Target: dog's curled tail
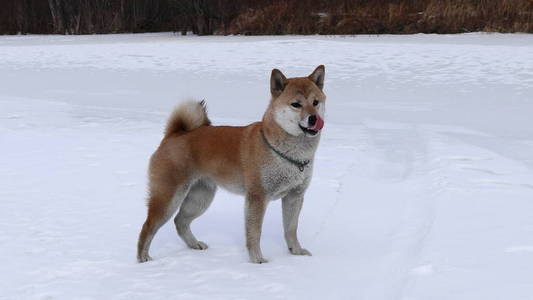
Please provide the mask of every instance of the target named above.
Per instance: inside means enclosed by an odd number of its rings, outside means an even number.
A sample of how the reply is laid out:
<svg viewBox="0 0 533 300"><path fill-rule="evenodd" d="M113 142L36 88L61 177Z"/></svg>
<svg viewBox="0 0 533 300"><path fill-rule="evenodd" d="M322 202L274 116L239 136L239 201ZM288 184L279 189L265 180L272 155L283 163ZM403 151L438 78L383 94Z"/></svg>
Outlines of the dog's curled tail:
<svg viewBox="0 0 533 300"><path fill-rule="evenodd" d="M164 134L166 138L174 134L182 134L188 131L190 131L201 126L208 126L212 124L207 115L207 114L205 101L188 101L181 104L174 110L169 119L166 126Z"/></svg>

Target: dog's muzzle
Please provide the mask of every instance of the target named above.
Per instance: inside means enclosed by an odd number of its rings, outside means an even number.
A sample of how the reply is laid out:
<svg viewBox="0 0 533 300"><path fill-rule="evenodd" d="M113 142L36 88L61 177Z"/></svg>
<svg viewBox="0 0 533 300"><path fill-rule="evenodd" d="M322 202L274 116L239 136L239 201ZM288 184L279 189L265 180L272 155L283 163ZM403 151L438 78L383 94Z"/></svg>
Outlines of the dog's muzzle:
<svg viewBox="0 0 533 300"><path fill-rule="evenodd" d="M317 134L323 127L324 126L324 122L322 118L318 114L316 115L312 115L308 117L308 127L304 127L301 125L299 125L302 130L303 131L308 134L313 136Z"/></svg>

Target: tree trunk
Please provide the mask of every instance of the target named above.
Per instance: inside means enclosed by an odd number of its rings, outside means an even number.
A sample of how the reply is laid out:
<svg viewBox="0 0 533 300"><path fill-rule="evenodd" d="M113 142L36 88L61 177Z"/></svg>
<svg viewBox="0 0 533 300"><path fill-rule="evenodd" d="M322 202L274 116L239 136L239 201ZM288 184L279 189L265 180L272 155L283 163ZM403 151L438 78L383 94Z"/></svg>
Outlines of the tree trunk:
<svg viewBox="0 0 533 300"><path fill-rule="evenodd" d="M54 31L54 33L60 33L64 34L65 32L65 27L62 8L60 0L48 0L49 5L51 14L52 16Z"/></svg>

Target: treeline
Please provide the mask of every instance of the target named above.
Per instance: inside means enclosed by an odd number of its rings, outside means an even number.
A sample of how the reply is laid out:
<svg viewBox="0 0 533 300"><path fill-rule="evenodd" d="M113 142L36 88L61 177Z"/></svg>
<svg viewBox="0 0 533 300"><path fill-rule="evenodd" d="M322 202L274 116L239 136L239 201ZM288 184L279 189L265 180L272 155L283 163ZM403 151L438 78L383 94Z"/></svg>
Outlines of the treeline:
<svg viewBox="0 0 533 300"><path fill-rule="evenodd" d="M504 32L526 32L533 33L533 0L264 0L0 0L0 34L49 34L80 34L173 31L185 33L190 32L201 35L220 34L365 34L402 33L455 33L479 31Z"/></svg>

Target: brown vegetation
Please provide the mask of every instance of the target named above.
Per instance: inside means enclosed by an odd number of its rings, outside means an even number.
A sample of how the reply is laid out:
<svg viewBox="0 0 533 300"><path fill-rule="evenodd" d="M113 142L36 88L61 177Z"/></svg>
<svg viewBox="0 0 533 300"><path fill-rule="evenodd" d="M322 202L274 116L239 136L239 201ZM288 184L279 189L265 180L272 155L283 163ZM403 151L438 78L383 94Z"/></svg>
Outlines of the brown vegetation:
<svg viewBox="0 0 533 300"><path fill-rule="evenodd" d="M75 34L162 31L193 32L200 35L217 34L366 34L401 33L455 33L479 31L504 32L533 32L533 0L527 0L314 0L126 0L0 0L0 33L6 34L45 33Z"/></svg>
<svg viewBox="0 0 533 300"><path fill-rule="evenodd" d="M314 1L306 1L288 0L286 1L265 1L263 5L248 8L239 14L232 22L227 33L234 34L344 34L423 33L455 33L481 31L508 32L533 32L533 1L529 0L420 0L402 1L380 0L336 0L320 2Z"/></svg>

